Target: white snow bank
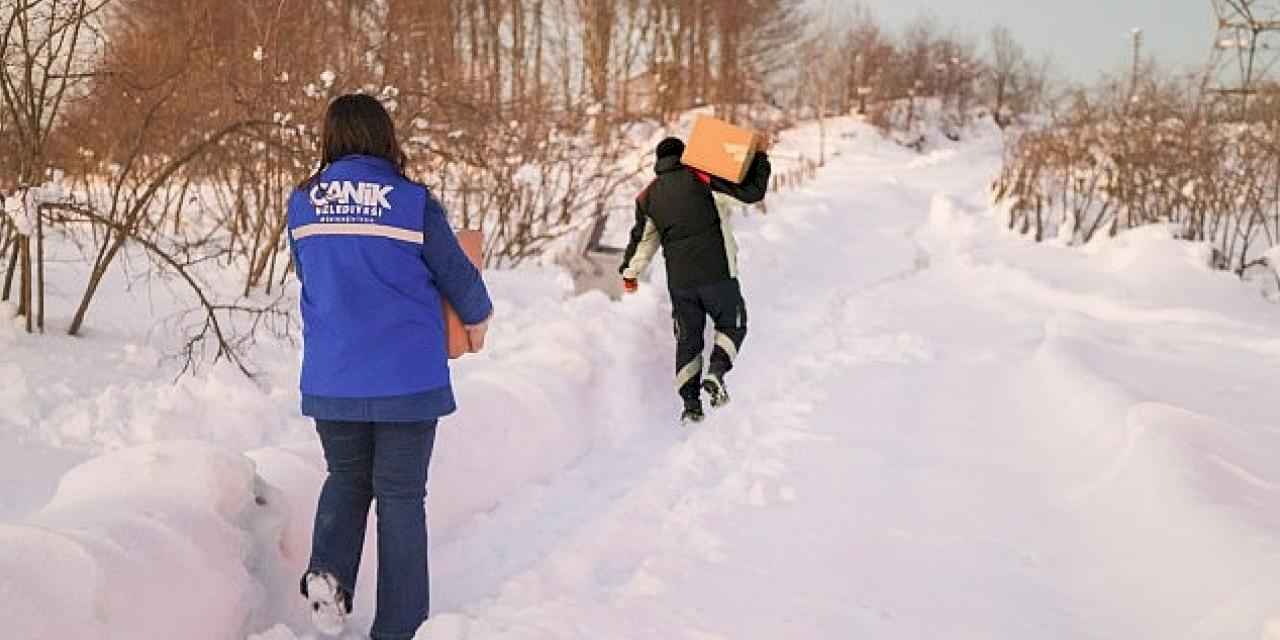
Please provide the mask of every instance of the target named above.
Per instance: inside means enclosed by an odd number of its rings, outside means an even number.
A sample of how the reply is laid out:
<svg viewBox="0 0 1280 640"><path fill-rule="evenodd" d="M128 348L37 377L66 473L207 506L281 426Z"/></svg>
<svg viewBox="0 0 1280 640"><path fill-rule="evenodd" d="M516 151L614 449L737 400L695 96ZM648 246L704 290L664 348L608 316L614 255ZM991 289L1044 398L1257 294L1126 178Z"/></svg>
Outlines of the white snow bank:
<svg viewBox="0 0 1280 640"><path fill-rule="evenodd" d="M0 601L15 605L9 623L24 638L81 637L124 638L228 638L255 630L254 611L295 611L274 619L299 624L293 595L309 551L311 518L323 475L318 446L258 449L246 456L208 444L180 441L130 447L89 461L62 477L52 503L23 521L0 529L0 575L5 576ZM544 284L503 273L492 281L503 322L495 323L490 352L461 361L454 371L461 413L442 422L432 474L431 522L438 544L447 544L463 526L525 487L549 480L594 450L618 447L649 424L627 419L637 401L671 405L665 413L675 414L674 399L662 384L656 393L634 387L637 374L664 381L670 375L667 349L652 347L651 336L669 334L669 320L652 312L658 293L650 291L627 304L614 304L599 294L563 301ZM63 431L78 423L102 437L104 424L117 420L138 440L166 438L164 430L140 431L149 425L172 424L182 433L200 433L213 442L257 442L257 438L233 438L234 430L259 431L296 410L267 395L259 398L236 385L220 386L217 372L169 387L108 387L94 404L117 407L111 417L91 413L53 414L47 425ZM372 589L362 589L358 605L362 614L372 612ZM377 561L367 552L362 580L371 585ZM182 416L173 424L172 399L183 399ZM116 395L137 415L119 411ZM33 553L49 562L31 563Z"/></svg>
<svg viewBox="0 0 1280 640"><path fill-rule="evenodd" d="M87 637L143 639L236 637L282 622L304 624L294 595L309 552L311 521L324 470L318 446L305 421L296 416L296 370L288 370L266 393L223 366L177 382L138 371L139 359L127 357L114 367L90 371L74 387L55 369L73 359L72 344L52 350L57 360L0 364L1 390L11 402L1 417L13 433L29 433L76 451L116 450L73 469L58 481L57 494L46 508L4 528L0 567L13 608L7 617L24 638ZM634 420L636 401L663 408L661 414L675 416L675 399L665 384L636 388L636 376L663 381L670 377L669 348L652 343L652 335L670 335L669 317L656 308L661 294L652 288L620 305L598 294L565 300L564 282L551 272L497 273L489 277L501 321L495 323L488 352L457 362L454 374L461 412L443 421L432 471L430 509L436 545L454 542L467 525L525 488L550 480L592 452L619 447L652 427L646 420ZM24 467L31 476L17 479L35 496L61 469ZM361 589L357 603L361 616L372 613L373 589ZM371 585L377 564L371 551L362 570L362 584ZM506 553L500 544L490 550L498 563ZM283 444L236 453L274 440ZM31 563L32 554L48 557L50 562ZM63 407L48 400L56 395L67 399ZM195 436L208 444L172 439Z"/></svg>
<svg viewBox="0 0 1280 640"><path fill-rule="evenodd" d="M221 639L245 634L252 612L265 596L261 577L253 572L267 563L261 554L274 549L284 523L277 501L278 493L256 479L253 464L241 455L198 442L174 442L144 446L94 459L65 474L51 503L21 523L0 526L0 594L6 636L16 638L198 638Z"/></svg>

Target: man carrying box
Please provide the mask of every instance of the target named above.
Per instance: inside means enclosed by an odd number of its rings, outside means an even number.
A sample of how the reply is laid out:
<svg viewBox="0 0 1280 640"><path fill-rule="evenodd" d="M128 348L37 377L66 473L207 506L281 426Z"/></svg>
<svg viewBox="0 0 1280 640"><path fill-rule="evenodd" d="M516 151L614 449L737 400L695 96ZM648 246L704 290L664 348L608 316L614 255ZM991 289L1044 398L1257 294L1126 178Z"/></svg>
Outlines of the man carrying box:
<svg viewBox="0 0 1280 640"><path fill-rule="evenodd" d="M657 148L656 178L636 199L636 221L620 270L628 293L638 290L638 279L661 246L665 255L677 342L676 387L684 403L683 424L703 421L702 392L707 392L714 409L729 403L724 377L732 368L747 333L747 312L737 277L736 244L725 214L715 204L714 193L722 193L748 204L760 202L765 197L772 169L765 152L757 151L740 185L682 164L685 144L677 138L667 138ZM707 375L703 380L706 316L712 317L716 334Z"/></svg>

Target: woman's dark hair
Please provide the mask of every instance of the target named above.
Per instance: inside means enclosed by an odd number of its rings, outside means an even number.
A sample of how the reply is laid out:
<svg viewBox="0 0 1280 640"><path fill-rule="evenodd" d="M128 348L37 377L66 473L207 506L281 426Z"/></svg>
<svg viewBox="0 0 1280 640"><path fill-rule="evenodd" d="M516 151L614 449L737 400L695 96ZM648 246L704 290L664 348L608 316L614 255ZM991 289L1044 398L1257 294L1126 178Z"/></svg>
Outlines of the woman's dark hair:
<svg viewBox="0 0 1280 640"><path fill-rule="evenodd" d="M400 173L404 173L407 158L399 144L392 119L386 110L376 98L362 94L349 94L338 97L328 107L322 133L322 156L317 171L302 184L304 188L313 184L324 170L336 161L346 156L362 155L382 158L392 163Z"/></svg>

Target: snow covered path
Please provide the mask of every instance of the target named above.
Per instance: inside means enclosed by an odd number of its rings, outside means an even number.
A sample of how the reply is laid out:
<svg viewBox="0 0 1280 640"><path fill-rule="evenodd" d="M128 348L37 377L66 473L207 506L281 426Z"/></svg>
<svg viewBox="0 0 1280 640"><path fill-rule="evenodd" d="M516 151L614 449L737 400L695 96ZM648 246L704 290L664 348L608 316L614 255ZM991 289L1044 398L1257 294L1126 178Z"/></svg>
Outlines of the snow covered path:
<svg viewBox="0 0 1280 640"><path fill-rule="evenodd" d="M747 226L742 236L753 331L734 385L738 403L684 439L665 440L666 402L635 417L653 425L661 442L582 465L542 492L532 508L547 514L594 512L562 527L521 520L520 536L543 540L543 556L484 597L451 601L425 634L432 638L1008 638L1259 638L1280 632L1267 616L1280 613L1275 454L1280 453L1280 411L1262 402L1280 358L1275 311L1228 277L1202 270L1196 250L1143 232L1093 252L1033 246L1003 233L984 205L982 186L998 155L993 145L918 157L886 151L865 155L849 150L806 193L787 196L784 212ZM500 511L475 535L509 540L512 530ZM435 555L466 573L468 552L445 545ZM1204 301L1233 310L1229 318ZM447 591L451 575L436 580Z"/></svg>
<svg viewBox="0 0 1280 640"><path fill-rule="evenodd" d="M999 141L988 137L921 156L883 142L868 128L842 121L833 135L840 152L814 183L773 200L769 216L752 216L739 224L751 333L731 386L736 402L695 430L676 428L669 313L660 280L619 304L595 295L563 300L552 276L537 272L492 274L502 313L489 354L464 361L457 372L463 410L443 427L431 478L433 617L420 639L1064 638L1280 638L1280 407L1269 401L1280 362L1278 310L1230 276L1205 270L1202 250L1148 229L1085 250L1038 245L1004 232L985 202L984 187L999 161ZM30 340L0 327L0 352L16 354L16 364L0 361L0 386L0 441L16 447L3 477L21 478L20 491L0 501L0 636L291 640L310 637L292 590L305 556L320 472L318 446L294 411L292 347L281 345L267 395L219 371L170 389L164 371L153 381L128 378L108 358L85 365L92 381L76 380L74 346ZM358 594L356 628L370 617L371 593ZM800 131L782 146L809 144L812 131Z"/></svg>

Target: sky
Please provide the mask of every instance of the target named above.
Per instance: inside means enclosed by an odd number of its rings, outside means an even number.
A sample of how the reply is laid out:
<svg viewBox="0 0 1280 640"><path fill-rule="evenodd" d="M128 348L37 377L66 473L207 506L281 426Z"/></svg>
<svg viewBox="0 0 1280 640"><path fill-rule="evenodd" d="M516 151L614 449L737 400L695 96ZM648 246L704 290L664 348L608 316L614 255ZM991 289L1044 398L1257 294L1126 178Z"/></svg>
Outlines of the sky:
<svg viewBox="0 0 1280 640"><path fill-rule="evenodd" d="M861 0L863 5L870 8L883 26L896 31L921 15L933 15L941 26L983 38L994 24L1005 24L1030 52L1051 54L1056 69L1074 81L1086 82L1095 80L1101 73L1123 69L1131 58L1130 31L1137 26L1144 29L1146 52L1166 67L1177 69L1200 67L1209 59L1214 23L1210 0ZM836 4L853 4L852 0L831 0Z"/></svg>

